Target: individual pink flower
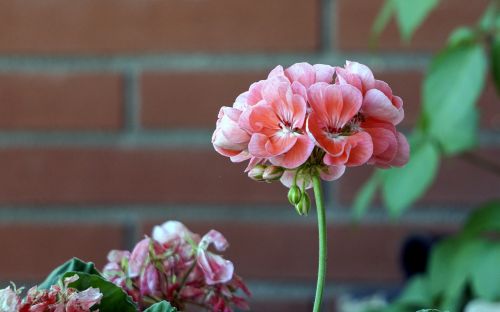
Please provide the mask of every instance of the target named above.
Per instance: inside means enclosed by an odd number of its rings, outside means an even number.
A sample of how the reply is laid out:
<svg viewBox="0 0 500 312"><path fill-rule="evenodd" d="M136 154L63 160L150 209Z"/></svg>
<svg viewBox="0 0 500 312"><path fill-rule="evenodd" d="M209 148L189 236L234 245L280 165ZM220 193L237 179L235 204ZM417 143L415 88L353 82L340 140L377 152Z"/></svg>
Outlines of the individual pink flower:
<svg viewBox="0 0 500 312"><path fill-rule="evenodd" d="M213 254L207 250L212 243L217 251L224 251L228 246L228 242L221 233L211 229L202 239L198 247L197 256L197 262L204 274L206 283L210 285L221 283L225 283L231 280L233 276L234 267L232 262L223 258L219 255Z"/></svg>
<svg viewBox="0 0 500 312"><path fill-rule="evenodd" d="M312 110L309 116L307 123L308 131L314 139L317 145L324 149L326 153L323 160L326 165L344 166L358 166L367 162L373 154L373 145L372 140L369 134L360 128L360 121L356 118L362 103L362 95L360 91L354 87L348 84L338 85L332 85L324 83L318 83L309 88L309 101Z"/></svg>
<svg viewBox="0 0 500 312"><path fill-rule="evenodd" d="M247 148L250 140L250 134L239 126L239 120L243 110L231 107L222 107L220 110L216 129L212 137L212 143L217 152L225 156L230 157L233 162L240 162L248 159L252 156L248 152Z"/></svg>
<svg viewBox="0 0 500 312"><path fill-rule="evenodd" d="M354 86L360 90L364 95L363 104L361 108L361 112L364 116L392 123L394 125L400 124L404 117L403 100L398 96L393 95L392 90L386 82L375 79L373 74L368 67L360 63L347 61L344 68L338 67L336 69L337 78L336 81L341 84L349 84Z"/></svg>
<svg viewBox="0 0 500 312"><path fill-rule="evenodd" d="M294 168L304 163L309 156L314 146L313 142L309 138L305 133L304 128L307 106L305 99L301 96L292 92L292 87L289 82L285 81L276 77L271 79L263 86L262 91L263 100L249 109L247 118L242 123L240 120L240 126L252 134L249 144L248 149L253 156L265 159L269 159L272 164L286 168Z"/></svg>

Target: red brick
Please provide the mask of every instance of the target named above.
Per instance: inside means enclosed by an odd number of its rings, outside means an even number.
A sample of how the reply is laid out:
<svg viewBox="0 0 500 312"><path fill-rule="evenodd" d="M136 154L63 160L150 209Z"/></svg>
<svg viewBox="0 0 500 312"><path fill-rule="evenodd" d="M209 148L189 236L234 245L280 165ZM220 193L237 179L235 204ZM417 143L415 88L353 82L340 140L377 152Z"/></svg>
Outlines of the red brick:
<svg viewBox="0 0 500 312"><path fill-rule="evenodd" d="M15 280L27 280L40 281L57 266L74 257L78 257L83 260L94 262L99 269L105 264L108 251L112 249L124 249L123 238L123 227L116 225L52 224L1 224L0 229L0 248L2 252L0 259L0 274L2 281Z"/></svg>
<svg viewBox="0 0 500 312"><path fill-rule="evenodd" d="M434 183L423 198L416 205L436 204L451 205L478 205L492 199L497 198L500 188L500 177L489 170L481 168L467 161L460 157L455 157L450 159L446 159L442 162L436 179ZM350 205L354 196L369 175L372 169L368 166L357 168L350 168L342 178L339 183L339 193L341 202L347 205ZM493 163L500 164L497 159L500 159L500 150L492 149L476 152L482 157Z"/></svg>
<svg viewBox="0 0 500 312"><path fill-rule="evenodd" d="M152 149L144 150L122 149L15 149L0 151L0 203L48 204L97 203L107 204L128 203L286 203L286 189L278 183L269 184L256 182L245 176L243 164L235 165L226 158L211 150L168 150Z"/></svg>
<svg viewBox="0 0 500 312"><path fill-rule="evenodd" d="M30 74L20 74L0 74L0 129L6 130L117 130L122 126L123 112L122 80L120 76L113 74L48 74L44 73Z"/></svg>
<svg viewBox="0 0 500 312"><path fill-rule="evenodd" d="M51 0L42 2L0 2L0 51L4 53L109 53L132 52L191 51L239 51L243 52L260 51L314 51L319 44L319 1L277 0L234 1L230 0L174 1L164 1L150 0L141 1L125 0L70 2L62 0Z"/></svg>
<svg viewBox="0 0 500 312"><path fill-rule="evenodd" d="M212 228L221 232L230 241L230 246L224 254L226 258L234 262L237 274L248 280L257 279L270 280L274 279L311 281L311 288L316 277L317 263L317 230L315 224L297 216L297 223L290 224L285 222L276 224L264 221L254 223L230 222L212 222L208 223L194 222L185 223L191 230L202 235ZM448 233L453 229L442 227L438 229L408 225L383 224L354 226L336 224L328 227L328 267L327 274L329 282L370 282L393 283L399 282L401 278L399 266L399 252L402 241L411 233ZM153 225L164 221L156 220L144 224L144 234L149 234ZM308 218L316 218L313 214Z"/></svg>
<svg viewBox="0 0 500 312"><path fill-rule="evenodd" d="M141 112L143 125L149 128L177 128L197 127L214 128L220 106L231 106L238 95L248 89L251 83L266 78L266 74L262 72L189 72L163 73L158 72L144 74L141 79L142 108Z"/></svg>
<svg viewBox="0 0 500 312"><path fill-rule="evenodd" d="M395 21L390 22L380 39L378 45L378 50L387 51L393 50L420 51L435 51L439 49L443 46L452 30L460 26L475 24L490 1L484 0L472 1L462 0L454 0L452 1L441 1L439 6L430 14L428 19L423 24L421 28L417 30L412 40L411 44L404 44L400 38ZM339 47L344 50L366 50L370 48L369 41L373 23L384 1L380 0L367 1L363 0L339 0L336 15L338 20L336 33Z"/></svg>

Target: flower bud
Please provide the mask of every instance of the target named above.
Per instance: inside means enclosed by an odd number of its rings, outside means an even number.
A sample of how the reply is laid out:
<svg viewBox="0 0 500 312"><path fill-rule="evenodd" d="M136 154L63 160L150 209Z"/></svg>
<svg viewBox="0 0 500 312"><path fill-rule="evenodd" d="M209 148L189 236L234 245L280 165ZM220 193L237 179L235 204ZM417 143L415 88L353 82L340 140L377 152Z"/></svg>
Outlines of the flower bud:
<svg viewBox="0 0 500 312"><path fill-rule="evenodd" d="M308 215L310 208L311 204L310 199L308 193L304 191L303 193L302 191L302 195L299 203L294 206L299 214L300 215Z"/></svg>
<svg viewBox="0 0 500 312"><path fill-rule="evenodd" d="M296 205L300 202L302 194L302 193L298 186L296 185L292 185L289 190L288 195L288 199L291 204L295 206Z"/></svg>
<svg viewBox="0 0 500 312"><path fill-rule="evenodd" d="M267 166L263 165L257 165L251 169L248 173L248 176L252 179L256 181L264 181L263 176L263 174Z"/></svg>
<svg viewBox="0 0 500 312"><path fill-rule="evenodd" d="M268 166L264 171L262 177L264 180L269 181L274 181L280 179L284 172L284 168L277 166Z"/></svg>

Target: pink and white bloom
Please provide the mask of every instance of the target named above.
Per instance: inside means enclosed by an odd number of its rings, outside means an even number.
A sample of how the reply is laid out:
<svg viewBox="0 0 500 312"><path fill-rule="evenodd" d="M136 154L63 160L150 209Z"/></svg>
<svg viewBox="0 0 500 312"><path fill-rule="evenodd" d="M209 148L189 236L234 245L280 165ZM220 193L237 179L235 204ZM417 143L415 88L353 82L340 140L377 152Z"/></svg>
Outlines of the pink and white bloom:
<svg viewBox="0 0 500 312"><path fill-rule="evenodd" d="M212 285L220 283L226 283L232 279L234 270L234 266L232 262L223 258L219 255L211 253L207 250L209 246L213 244L216 250L222 252L228 247L228 243L224 236L219 231L211 230L203 237L198 246L197 257L198 266L200 267L204 274L205 280L208 285Z"/></svg>
<svg viewBox="0 0 500 312"><path fill-rule="evenodd" d="M319 83L312 86L309 91L309 98L312 111L309 115L307 123L308 131L315 141L318 146L325 150L326 154L323 160L326 165L335 165L358 166L367 162L373 154L373 144L370 135L364 131L359 126L359 122L355 117L358 113L362 103L362 95L360 91L351 85L332 85L324 83Z"/></svg>
<svg viewBox="0 0 500 312"><path fill-rule="evenodd" d="M272 78L266 83L262 89L263 100L249 109L247 118L240 122L240 126L252 134L248 147L250 154L265 159L269 159L272 164L286 168L294 168L305 162L309 156L314 146L313 142L309 139L304 130L305 121L307 106L305 99L301 96L292 92L292 86L286 81L276 78Z"/></svg>

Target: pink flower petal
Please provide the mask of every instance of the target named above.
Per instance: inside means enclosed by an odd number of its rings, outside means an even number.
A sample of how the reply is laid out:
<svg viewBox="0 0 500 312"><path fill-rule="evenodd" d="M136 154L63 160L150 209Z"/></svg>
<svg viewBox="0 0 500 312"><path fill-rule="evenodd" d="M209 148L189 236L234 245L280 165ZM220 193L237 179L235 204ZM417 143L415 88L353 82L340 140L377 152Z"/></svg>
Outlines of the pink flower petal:
<svg viewBox="0 0 500 312"><path fill-rule="evenodd" d="M377 119L384 121L391 122L394 126L401 122L404 117L404 112L402 108L399 109L394 106L390 100L382 91L375 89L370 89L365 95L361 109L363 114L369 117Z"/></svg>
<svg viewBox="0 0 500 312"><path fill-rule="evenodd" d="M298 138L294 146L287 152L283 154L274 157L269 160L275 165L290 169L296 168L304 163L309 157L314 147L314 142L306 135L298 135L297 138Z"/></svg>

